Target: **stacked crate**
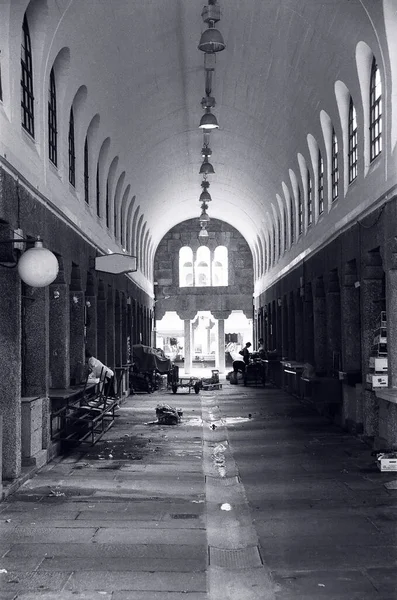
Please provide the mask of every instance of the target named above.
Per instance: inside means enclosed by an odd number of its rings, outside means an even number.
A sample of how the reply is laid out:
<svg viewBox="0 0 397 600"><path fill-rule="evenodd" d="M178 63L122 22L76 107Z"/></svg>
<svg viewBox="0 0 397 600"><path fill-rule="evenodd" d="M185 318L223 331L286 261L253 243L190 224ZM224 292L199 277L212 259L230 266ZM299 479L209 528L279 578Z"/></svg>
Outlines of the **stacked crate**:
<svg viewBox="0 0 397 600"><path fill-rule="evenodd" d="M369 361L370 372L367 375L367 382L372 389L383 387L388 387L388 362L387 341L386 318L386 311L381 311L380 315L374 335L373 347Z"/></svg>

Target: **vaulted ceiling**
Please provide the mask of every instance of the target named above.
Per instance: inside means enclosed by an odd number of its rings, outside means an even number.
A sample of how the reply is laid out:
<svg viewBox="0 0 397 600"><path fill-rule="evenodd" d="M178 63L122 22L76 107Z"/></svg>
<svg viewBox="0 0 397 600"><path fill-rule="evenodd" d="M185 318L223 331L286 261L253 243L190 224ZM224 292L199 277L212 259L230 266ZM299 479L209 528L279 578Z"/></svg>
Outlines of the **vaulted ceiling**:
<svg viewBox="0 0 397 600"><path fill-rule="evenodd" d="M307 134L320 137L321 127L319 114L322 109L332 116L336 110L334 87L336 79L352 79L357 43L363 39L376 45L376 35L385 28L381 2L370 0L219 0L221 19L217 26L225 39L226 49L217 54L212 93L217 103L213 110L221 128L211 134L212 163L216 173L209 177L212 200L209 207L210 216L225 220L238 229L251 245L266 227L267 214L288 180L290 169L298 171L298 152L308 156ZM142 210L155 246L170 227L184 220L199 216L201 150L204 136L198 126L203 111L200 103L205 89L204 55L197 47L201 32L207 27L200 18L204 0L57 0L48 10L60 12L47 60L51 63L63 47L71 48L68 72L68 93L73 96L82 84L88 87L86 108L92 116L99 113L101 137L110 137L110 152L119 157L119 166L126 170L125 185L129 184ZM355 72L352 87L360 86Z"/></svg>

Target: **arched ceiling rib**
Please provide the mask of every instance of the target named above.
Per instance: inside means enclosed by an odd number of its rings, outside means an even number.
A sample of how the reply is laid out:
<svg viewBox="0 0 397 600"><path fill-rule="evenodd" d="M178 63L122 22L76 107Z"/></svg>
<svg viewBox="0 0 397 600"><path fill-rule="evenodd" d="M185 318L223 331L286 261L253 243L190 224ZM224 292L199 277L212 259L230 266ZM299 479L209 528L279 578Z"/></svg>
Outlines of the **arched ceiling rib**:
<svg viewBox="0 0 397 600"><path fill-rule="evenodd" d="M222 13L218 26L226 42L226 49L217 55L213 87L220 130L211 134L212 162L216 173L211 178L209 215L227 221L241 232L251 245L266 226L266 214L283 190L282 182L289 180L289 168L298 173L298 152L310 160L306 135L321 136L320 110L325 110L333 119L337 110L334 98L334 82L339 79L359 89L355 66L355 47L363 38L377 50L377 42L368 11L374 4L364 0L245 0L219 0ZM155 248L167 230L179 222L199 215L200 174L202 135L198 125L202 112L200 102L204 94L203 54L196 47L204 26L201 18L202 0L155 0L135 1L61 0L51 10L48 23L53 37L48 53L49 66L62 47L70 47L69 86L72 98L82 85L87 88L83 122L89 123L96 113L100 119L97 133L99 148L110 137L112 156L118 155L141 211L138 231L144 219ZM382 27L379 6L372 9L374 27Z"/></svg>

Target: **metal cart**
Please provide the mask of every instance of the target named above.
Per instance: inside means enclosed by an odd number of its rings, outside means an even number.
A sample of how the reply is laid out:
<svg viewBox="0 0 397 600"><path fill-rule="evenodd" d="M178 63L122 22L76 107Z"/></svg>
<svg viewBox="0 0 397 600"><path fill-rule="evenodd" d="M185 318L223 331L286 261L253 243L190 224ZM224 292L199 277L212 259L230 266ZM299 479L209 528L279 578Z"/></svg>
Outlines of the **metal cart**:
<svg viewBox="0 0 397 600"><path fill-rule="evenodd" d="M177 365L173 365L168 373L167 378L167 389L171 389L174 394L178 393L177 392L178 388L187 388L189 392L193 389L196 394L199 393L202 386L202 382L199 378L187 375L179 378L179 368Z"/></svg>

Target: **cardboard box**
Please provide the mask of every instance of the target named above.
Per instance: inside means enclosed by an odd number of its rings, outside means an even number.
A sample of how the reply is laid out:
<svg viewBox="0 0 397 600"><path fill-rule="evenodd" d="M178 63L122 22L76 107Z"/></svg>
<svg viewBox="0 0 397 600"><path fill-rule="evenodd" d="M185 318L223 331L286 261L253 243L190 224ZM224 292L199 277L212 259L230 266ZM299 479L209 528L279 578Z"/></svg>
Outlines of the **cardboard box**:
<svg viewBox="0 0 397 600"><path fill-rule="evenodd" d="M388 375L378 374L367 374L366 380L372 387L373 388L388 387Z"/></svg>
<svg viewBox="0 0 397 600"><path fill-rule="evenodd" d="M371 356L369 361L369 365L372 370L373 368L376 373L380 373L387 372L388 370L388 361L387 357L377 357Z"/></svg>
<svg viewBox="0 0 397 600"><path fill-rule="evenodd" d="M397 457L393 458L384 457L380 457L377 462L379 470L388 472L393 471L397 471Z"/></svg>

